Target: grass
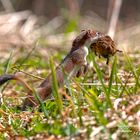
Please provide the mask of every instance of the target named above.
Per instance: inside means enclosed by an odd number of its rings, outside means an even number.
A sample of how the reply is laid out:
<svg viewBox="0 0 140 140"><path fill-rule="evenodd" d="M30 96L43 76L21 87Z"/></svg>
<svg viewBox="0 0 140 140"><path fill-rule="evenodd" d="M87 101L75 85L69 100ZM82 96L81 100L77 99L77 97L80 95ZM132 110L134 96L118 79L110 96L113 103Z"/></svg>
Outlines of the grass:
<svg viewBox="0 0 140 140"><path fill-rule="evenodd" d="M13 58L12 52L9 56L7 60L1 60L0 69L1 74L9 72L13 74L16 70L12 69L13 66L20 65L20 69L27 73L41 77L45 77L49 72L52 72L53 84L53 96L55 97L44 102L42 102L35 92L40 104L40 106L35 109L34 112L30 108L28 111L22 112L17 106L21 105L22 101L26 97L25 89L21 88L22 86L15 82L11 82L4 88L2 95L3 101L0 107L0 139L17 138L25 137L28 138L36 138L37 133L41 137L45 138L56 137L60 139L63 138L76 138L87 139L91 138L102 139L106 138L111 140L116 135L118 139L138 139L140 135L138 123L139 123L138 114L140 107L140 83L139 79L140 75L140 67L134 67L137 65L134 60L129 57L129 55L125 54L120 58L114 57L110 63L112 66L110 74L108 68L105 64L104 59L99 59L92 54L90 55L89 60L93 62L93 68L83 77L71 79L66 81L68 88L67 94L65 90L65 87L60 90L57 83L55 70L54 69L57 64L53 63L58 61L63 53L55 54L54 60L46 61L38 51L35 50L29 54L23 54L19 51L23 56L15 57L13 61ZM40 79L24 74L24 77L29 84L33 87L37 87L41 81ZM40 74L35 73L35 68L41 70ZM37 54L36 60L39 63L34 63L33 60ZM61 98L62 92L66 95L66 98ZM123 64L119 64L121 60ZM5 64L4 70L3 68L3 64ZM46 65L47 69L44 69ZM1 89L3 89L2 85Z"/></svg>

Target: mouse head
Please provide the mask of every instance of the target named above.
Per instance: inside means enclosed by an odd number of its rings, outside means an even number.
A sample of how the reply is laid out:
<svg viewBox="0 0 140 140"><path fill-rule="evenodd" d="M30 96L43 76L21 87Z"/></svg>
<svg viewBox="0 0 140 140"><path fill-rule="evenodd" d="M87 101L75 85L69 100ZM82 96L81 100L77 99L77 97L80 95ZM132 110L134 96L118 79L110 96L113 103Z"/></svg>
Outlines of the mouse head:
<svg viewBox="0 0 140 140"><path fill-rule="evenodd" d="M82 47L83 46L87 46L87 47L91 45L91 44L95 42L101 37L102 37L103 34L99 32L92 30L82 30L80 34L75 38L72 44L72 47L70 52L72 52Z"/></svg>

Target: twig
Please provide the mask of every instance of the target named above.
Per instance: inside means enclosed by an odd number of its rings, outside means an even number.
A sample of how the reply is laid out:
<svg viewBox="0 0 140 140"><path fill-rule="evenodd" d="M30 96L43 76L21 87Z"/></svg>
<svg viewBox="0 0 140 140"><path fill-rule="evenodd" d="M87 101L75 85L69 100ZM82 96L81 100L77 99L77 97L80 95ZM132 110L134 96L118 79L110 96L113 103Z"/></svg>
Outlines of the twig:
<svg viewBox="0 0 140 140"><path fill-rule="evenodd" d="M17 12L16 12L5 14L0 15L0 24L5 24L5 22L7 26L7 24L11 24L12 22L16 23L15 22L23 21L21 20L26 20L31 14L32 13L28 10L25 11Z"/></svg>
<svg viewBox="0 0 140 140"><path fill-rule="evenodd" d="M33 77L40 80L45 80L45 78L40 77L26 72L22 70L17 69L19 68L14 67L11 69L18 70L16 71L21 72L31 77Z"/></svg>
<svg viewBox="0 0 140 140"><path fill-rule="evenodd" d="M28 36L27 35L33 31L34 29L34 25L35 25L37 21L37 17L34 15L30 15L27 19L23 25L20 30L20 33L24 38Z"/></svg>
<svg viewBox="0 0 140 140"><path fill-rule="evenodd" d="M28 93L32 95L33 91L31 87L22 79L15 75L15 79L23 84L25 88L29 91Z"/></svg>
<svg viewBox="0 0 140 140"><path fill-rule="evenodd" d="M1 2L4 8L7 12L11 12L15 11L13 6L10 0L1 0Z"/></svg>
<svg viewBox="0 0 140 140"><path fill-rule="evenodd" d="M103 84L99 83L80 83L80 85L89 86L101 86ZM128 84L123 84L123 86L127 85L128 86L134 86L136 84L134 83L126 83ZM116 86L122 86L122 84L118 84L114 83L111 85ZM108 83L103 83L107 86L108 86ZM73 84L74 84L74 83L73 82Z"/></svg>
<svg viewBox="0 0 140 140"><path fill-rule="evenodd" d="M108 35L112 37L113 40L115 34L116 28L116 26L118 21L120 10L122 4L122 0L115 0L114 7L110 21L110 23L108 31Z"/></svg>

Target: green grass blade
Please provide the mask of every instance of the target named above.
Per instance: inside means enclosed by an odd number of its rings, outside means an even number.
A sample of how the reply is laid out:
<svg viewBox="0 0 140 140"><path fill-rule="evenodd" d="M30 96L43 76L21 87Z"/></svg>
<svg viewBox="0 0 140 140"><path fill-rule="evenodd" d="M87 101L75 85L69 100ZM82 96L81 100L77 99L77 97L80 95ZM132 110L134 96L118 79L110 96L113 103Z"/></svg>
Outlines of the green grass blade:
<svg viewBox="0 0 140 140"><path fill-rule="evenodd" d="M125 53L125 57L129 67L134 76L136 80L138 79L138 75L137 74L134 66L130 57ZM140 87L140 80L138 83Z"/></svg>
<svg viewBox="0 0 140 140"><path fill-rule="evenodd" d="M53 90L52 90L55 100L55 101L58 106L59 112L61 112L63 107L63 105L61 97L58 91L58 84L57 80L56 73L54 66L54 63L52 59L50 59L50 66L52 74L52 86Z"/></svg>
<svg viewBox="0 0 140 140"><path fill-rule="evenodd" d="M106 98L107 102L112 109L112 104L110 98L110 96L106 86L105 85L103 79L103 77L102 73L97 64L95 61L95 58L92 54L92 58L95 69L98 77L102 85Z"/></svg>
<svg viewBox="0 0 140 140"><path fill-rule="evenodd" d="M8 71L10 67L11 60L12 58L13 52L12 50L7 60L5 66L4 73L5 75Z"/></svg>
<svg viewBox="0 0 140 140"><path fill-rule="evenodd" d="M10 66L12 58L13 52L12 50L7 60L6 59L6 63L4 67L4 72L2 73L7 74L8 73ZM1 94L3 92L9 83L9 80L0 90Z"/></svg>
<svg viewBox="0 0 140 140"><path fill-rule="evenodd" d="M101 108L102 104L99 100L97 96L97 92L96 94L95 91L92 89L88 90L89 92L90 93L85 95L85 96L89 105L91 106L91 109L92 107L95 113L95 116L102 125L106 125L107 123L107 121L105 117L104 116L104 112Z"/></svg>
<svg viewBox="0 0 140 140"><path fill-rule="evenodd" d="M135 66L134 66L132 61L130 57L125 53L125 58L129 68L134 76L135 80L135 84L136 82L134 89L134 93L136 93L138 89L139 86L140 88L140 83L139 76L136 71Z"/></svg>
<svg viewBox="0 0 140 140"><path fill-rule="evenodd" d="M108 91L108 96L110 96L111 89L112 87L113 79L115 75L116 66L116 62L117 60L115 56L113 63L111 72L109 80L109 84Z"/></svg>
<svg viewBox="0 0 140 140"><path fill-rule="evenodd" d="M40 105L45 117L48 118L48 113L42 100L36 91L34 89L34 93L36 98Z"/></svg>
<svg viewBox="0 0 140 140"><path fill-rule="evenodd" d="M86 99L86 101L89 105L92 110L95 110L93 111L97 113L94 114L95 116L102 125L105 125L107 122L106 118L104 117L104 113L102 109L101 108L102 104L99 100L97 96L97 92L96 94L95 91L92 89L86 89L82 86L78 83L80 82L78 82L74 79L73 78L74 84L75 82L79 89L81 89L83 91L85 99Z"/></svg>
<svg viewBox="0 0 140 140"><path fill-rule="evenodd" d="M26 61L27 61L34 51L36 49L37 45L34 45L32 48L23 59L20 63L18 67L20 68L25 62Z"/></svg>

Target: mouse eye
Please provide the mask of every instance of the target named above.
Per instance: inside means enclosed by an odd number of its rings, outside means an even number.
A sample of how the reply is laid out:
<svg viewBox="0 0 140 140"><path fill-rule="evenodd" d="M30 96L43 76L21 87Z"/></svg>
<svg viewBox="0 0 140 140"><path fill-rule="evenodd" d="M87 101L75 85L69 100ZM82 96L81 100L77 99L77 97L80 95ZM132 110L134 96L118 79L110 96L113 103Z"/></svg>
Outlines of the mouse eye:
<svg viewBox="0 0 140 140"><path fill-rule="evenodd" d="M99 35L101 34L98 32L96 32L97 37Z"/></svg>

